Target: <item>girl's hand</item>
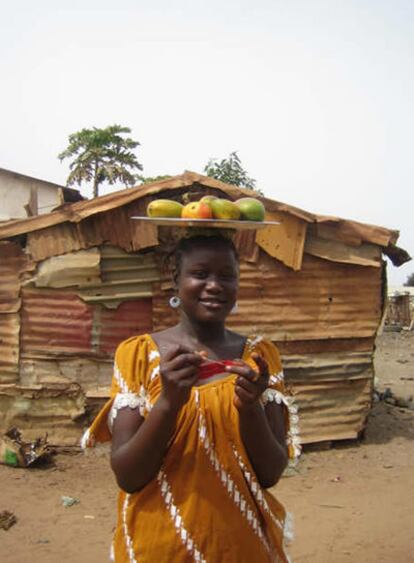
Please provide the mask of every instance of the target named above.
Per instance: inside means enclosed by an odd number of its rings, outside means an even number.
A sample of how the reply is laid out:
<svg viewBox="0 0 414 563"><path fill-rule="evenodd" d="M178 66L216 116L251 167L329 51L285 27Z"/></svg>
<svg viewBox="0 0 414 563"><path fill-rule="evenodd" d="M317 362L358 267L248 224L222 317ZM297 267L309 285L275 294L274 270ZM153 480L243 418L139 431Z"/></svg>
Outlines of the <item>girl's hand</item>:
<svg viewBox="0 0 414 563"><path fill-rule="evenodd" d="M269 375L267 362L255 352L252 356L257 366L257 371L242 361L235 361L233 365L226 368L227 371L238 375L235 385L235 391L234 404L239 411L244 411L256 405L268 385Z"/></svg>
<svg viewBox="0 0 414 563"><path fill-rule="evenodd" d="M198 379L198 372L199 366L203 359L201 355L186 348L180 345L177 345L167 352L161 362L160 367L160 375L162 383L162 390L160 399L166 404L167 408L177 411L187 402L190 396L191 389Z"/></svg>

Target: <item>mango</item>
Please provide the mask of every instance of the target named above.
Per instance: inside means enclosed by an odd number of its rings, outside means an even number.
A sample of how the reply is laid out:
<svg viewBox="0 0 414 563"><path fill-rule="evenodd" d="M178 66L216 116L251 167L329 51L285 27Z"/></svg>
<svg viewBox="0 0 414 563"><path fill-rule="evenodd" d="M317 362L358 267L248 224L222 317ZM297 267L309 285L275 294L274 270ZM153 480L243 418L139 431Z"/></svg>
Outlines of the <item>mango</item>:
<svg viewBox="0 0 414 563"><path fill-rule="evenodd" d="M201 201L197 201L195 202L191 202L184 206L182 210L181 217L189 219L211 219L213 216L211 208L208 204Z"/></svg>
<svg viewBox="0 0 414 563"><path fill-rule="evenodd" d="M177 218L181 217L183 206L179 203L175 201L171 200L161 199L150 201L147 207L147 216L151 217L168 218Z"/></svg>
<svg viewBox="0 0 414 563"><path fill-rule="evenodd" d="M228 220L238 220L240 217L240 211L237 205L233 202L226 199L217 198L217 199L211 201L210 205L213 213L213 217L217 219Z"/></svg>
<svg viewBox="0 0 414 563"><path fill-rule="evenodd" d="M201 202L205 203L211 207L212 200L213 201L218 199L217 196L211 195L206 195L201 198L200 201Z"/></svg>
<svg viewBox="0 0 414 563"><path fill-rule="evenodd" d="M241 219L251 221L263 221L265 218L265 208L263 204L258 200L250 197L245 197L247 198L242 198L236 201L235 204L238 208L240 212Z"/></svg>

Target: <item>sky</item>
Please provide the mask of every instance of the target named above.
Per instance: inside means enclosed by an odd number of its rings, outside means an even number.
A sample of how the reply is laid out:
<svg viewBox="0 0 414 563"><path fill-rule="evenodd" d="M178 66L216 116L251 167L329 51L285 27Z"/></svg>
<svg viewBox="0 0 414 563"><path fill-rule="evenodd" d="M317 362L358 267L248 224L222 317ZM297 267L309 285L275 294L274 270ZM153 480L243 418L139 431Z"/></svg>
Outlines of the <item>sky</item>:
<svg viewBox="0 0 414 563"><path fill-rule="evenodd" d="M118 0L22 1L3 3L0 25L0 167L64 185L69 171L68 161L60 162L56 156L66 147L69 134L86 127L104 127L115 123L132 128L132 137L141 143L136 152L147 176L182 173L186 169L201 173L209 158L224 158L236 150L246 170L268 197L320 214L333 215L400 230L399 244L414 257L414 3L410 0L208 0ZM399 268L388 267L389 285L401 285L414 269L414 261ZM89 187L81 188L81 193L91 196Z"/></svg>

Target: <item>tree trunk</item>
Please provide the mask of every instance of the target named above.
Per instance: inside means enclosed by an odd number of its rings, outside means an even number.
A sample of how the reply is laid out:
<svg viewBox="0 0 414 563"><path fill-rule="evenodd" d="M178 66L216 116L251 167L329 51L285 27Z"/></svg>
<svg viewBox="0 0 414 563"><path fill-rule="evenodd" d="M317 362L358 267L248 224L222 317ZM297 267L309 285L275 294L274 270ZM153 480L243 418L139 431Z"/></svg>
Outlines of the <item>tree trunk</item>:
<svg viewBox="0 0 414 563"><path fill-rule="evenodd" d="M98 162L95 162L95 168L93 182L93 198L94 198L98 197L99 193L98 194L99 189L98 170L99 166Z"/></svg>

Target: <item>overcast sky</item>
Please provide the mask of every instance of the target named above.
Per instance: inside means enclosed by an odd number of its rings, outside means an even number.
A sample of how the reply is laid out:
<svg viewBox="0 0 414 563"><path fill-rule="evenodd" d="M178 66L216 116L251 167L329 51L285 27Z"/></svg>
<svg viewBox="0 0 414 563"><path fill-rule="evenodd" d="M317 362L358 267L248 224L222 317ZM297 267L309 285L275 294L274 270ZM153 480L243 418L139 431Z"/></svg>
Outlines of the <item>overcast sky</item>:
<svg viewBox="0 0 414 563"><path fill-rule="evenodd" d="M177 174L187 169L201 173L209 157L223 158L236 149L244 166L268 197L318 213L336 215L401 230L399 244L414 255L414 73L414 2L401 0L208 0L147 0L15 1L2 4L0 27L0 166L64 185L68 172L68 162L60 163L56 155L65 148L68 135L84 127L102 127L115 123L131 127L133 137L142 144L137 153L146 175ZM400 269L389 267L390 284L401 284L414 269L413 261Z"/></svg>

